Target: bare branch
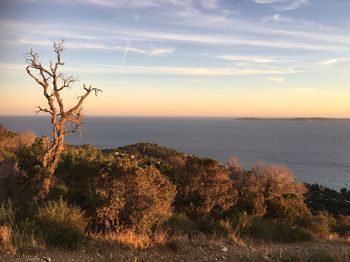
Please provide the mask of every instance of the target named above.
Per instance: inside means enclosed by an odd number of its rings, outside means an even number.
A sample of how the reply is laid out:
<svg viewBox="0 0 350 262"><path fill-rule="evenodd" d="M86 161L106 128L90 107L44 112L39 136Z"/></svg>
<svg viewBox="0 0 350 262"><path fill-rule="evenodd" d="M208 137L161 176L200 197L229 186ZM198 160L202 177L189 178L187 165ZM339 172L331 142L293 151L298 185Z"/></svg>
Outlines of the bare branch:
<svg viewBox="0 0 350 262"><path fill-rule="evenodd" d="M60 88L57 89L57 91L59 91L64 90L62 89L69 87L67 88L71 87L71 84L78 81L78 79L77 79L72 76L66 77L61 74L59 77L62 79L63 83Z"/></svg>
<svg viewBox="0 0 350 262"><path fill-rule="evenodd" d="M81 111L84 100L89 96L91 92L95 92L95 95L103 91L102 90L89 86L83 85L84 92L82 96L79 97L76 105L69 110L65 112L61 91L66 88L69 88L77 79L71 76L65 76L59 69L59 67L65 64L61 61L61 54L64 49L64 40L59 42L55 42L53 47L56 57L55 61L50 61L48 68L45 68L39 61L39 55L31 49L26 55L26 61L27 65L26 70L30 77L34 79L43 89L43 93L49 106L48 108L38 107L37 113L43 112L51 115L51 121L53 129L51 135L53 139L52 143L47 143L47 147L42 157L42 166L48 170L51 175L44 179L42 186L42 191L39 195L46 196L50 188L50 182L55 170L57 167L64 144L64 137L66 134L73 133L78 131L82 122L82 116Z"/></svg>
<svg viewBox="0 0 350 262"><path fill-rule="evenodd" d="M95 92L96 97L98 94L104 92L101 89L93 88L91 85L88 87L87 88L85 84L83 84L83 87L86 92L85 94L77 98L79 99L77 105L72 108L68 111L65 113L68 115L74 114L78 110L80 110L81 106L86 98L88 97L91 92Z"/></svg>
<svg viewBox="0 0 350 262"><path fill-rule="evenodd" d="M53 115L53 114L52 110L50 110L46 108L41 108L40 106L36 106L38 107L38 111L37 109L36 114L40 113L38 112L43 112L48 113L52 115Z"/></svg>

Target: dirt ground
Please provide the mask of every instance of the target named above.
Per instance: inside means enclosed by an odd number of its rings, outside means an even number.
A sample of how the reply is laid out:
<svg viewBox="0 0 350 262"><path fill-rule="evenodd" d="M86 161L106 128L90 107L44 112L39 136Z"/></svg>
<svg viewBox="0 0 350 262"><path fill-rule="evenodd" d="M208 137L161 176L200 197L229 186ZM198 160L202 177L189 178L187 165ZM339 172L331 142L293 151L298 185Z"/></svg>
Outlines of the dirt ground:
<svg viewBox="0 0 350 262"><path fill-rule="evenodd" d="M285 244L267 243L253 243L241 245L229 244L222 241L214 240L206 240L196 239L196 240L172 242L161 247L154 247L141 250L134 249L115 244L101 243L88 243L82 248L76 250L50 249L22 252L14 255L6 254L0 255L0 261L44 261L48 262L59 261L116 261L120 262L127 261L134 262L147 261L172 261L176 262L199 261L309 261L350 261L350 243L342 241L326 241Z"/></svg>

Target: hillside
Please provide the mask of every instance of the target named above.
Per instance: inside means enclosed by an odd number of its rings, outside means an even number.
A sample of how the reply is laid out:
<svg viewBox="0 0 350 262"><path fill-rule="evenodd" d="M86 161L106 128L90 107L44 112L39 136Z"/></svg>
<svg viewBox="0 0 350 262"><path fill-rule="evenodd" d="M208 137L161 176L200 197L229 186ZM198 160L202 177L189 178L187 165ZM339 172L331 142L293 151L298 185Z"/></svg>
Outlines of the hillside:
<svg viewBox="0 0 350 262"><path fill-rule="evenodd" d="M215 261L219 260L236 261L349 261L350 247L347 241L350 235L349 196L347 189L337 192L318 185L305 185L294 180L292 171L284 166L259 163L250 170L244 169L237 158L231 158L225 166L212 159L189 155L154 144L145 143L124 146L116 149L100 150L91 145L76 146L66 145L54 177L47 200L36 200L35 195L40 177L44 174L40 160L44 147L42 140L34 137L32 133L16 134L2 128L0 149L2 166L10 161L13 165L2 171L0 218L0 240L2 252L13 255L2 257L7 260L21 261L23 253L25 259L41 260L48 256L54 261L80 260L89 261L133 261L137 258L141 261Z"/></svg>

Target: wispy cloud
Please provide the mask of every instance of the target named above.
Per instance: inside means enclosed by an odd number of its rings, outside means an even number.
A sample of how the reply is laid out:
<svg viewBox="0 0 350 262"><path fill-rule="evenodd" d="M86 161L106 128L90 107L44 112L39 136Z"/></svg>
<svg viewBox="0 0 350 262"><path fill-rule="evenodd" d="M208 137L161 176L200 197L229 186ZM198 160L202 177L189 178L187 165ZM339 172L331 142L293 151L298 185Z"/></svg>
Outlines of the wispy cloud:
<svg viewBox="0 0 350 262"><path fill-rule="evenodd" d="M88 43L85 41L73 41L65 44L66 48L77 49L86 49L117 50L125 52L126 48L125 46L114 45L110 45L99 43ZM127 52L129 52L146 56L157 56L168 55L172 54L175 50L174 48L156 48L154 47L146 49L131 47L129 39L128 41ZM18 43L19 44L24 44L30 46L43 46L48 47L52 46L52 41L46 40L34 40L23 38L16 41L12 44Z"/></svg>
<svg viewBox="0 0 350 262"><path fill-rule="evenodd" d="M279 83L284 81L284 78L280 77L268 77L267 80L271 82L278 82Z"/></svg>
<svg viewBox="0 0 350 262"><path fill-rule="evenodd" d="M350 58L332 58L334 59L325 60L320 62L321 65L331 65L336 64L340 62L346 62L350 61Z"/></svg>
<svg viewBox="0 0 350 262"><path fill-rule="evenodd" d="M65 71L69 73L74 72L74 74L139 74L162 75L176 75L199 76L219 77L232 76L241 76L264 75L276 75L295 74L295 68L278 68L272 69L250 68L228 67L184 67L162 66L128 66L108 65L98 64L96 65L84 65L77 67L73 67L65 66ZM0 71L9 71L18 72L25 67L21 64L14 64L0 63Z"/></svg>
<svg viewBox="0 0 350 262"><path fill-rule="evenodd" d="M271 4L274 9L282 11L293 10L305 5L309 4L309 0L253 0L255 3L260 4Z"/></svg>
<svg viewBox="0 0 350 262"><path fill-rule="evenodd" d="M250 56L232 55L220 55L222 56L218 56L218 58L229 61L245 62L264 63L270 63L275 60L273 59L275 58L268 57L254 56Z"/></svg>
<svg viewBox="0 0 350 262"><path fill-rule="evenodd" d="M230 76L240 76L263 75L275 75L294 74L295 72L294 68L274 69L245 68L218 67L171 67L163 66L165 67L139 66L126 66L122 67L113 65L99 65L96 67L91 67L91 69L86 68L86 72L95 74L99 73L106 74L106 73L113 74L147 74L170 75L180 75L203 76L219 77Z"/></svg>

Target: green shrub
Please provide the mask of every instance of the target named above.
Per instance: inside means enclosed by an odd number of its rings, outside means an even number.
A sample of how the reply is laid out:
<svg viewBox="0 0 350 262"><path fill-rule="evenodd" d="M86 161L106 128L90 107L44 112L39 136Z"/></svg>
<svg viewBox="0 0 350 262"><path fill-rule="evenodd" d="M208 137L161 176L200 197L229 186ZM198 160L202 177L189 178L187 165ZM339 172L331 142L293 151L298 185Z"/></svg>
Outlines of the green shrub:
<svg viewBox="0 0 350 262"><path fill-rule="evenodd" d="M45 204L41 207L39 207L36 219L41 229L42 229L43 235L47 244L55 246L59 246L69 248L75 248L83 240L84 236L84 231L86 226L86 222L84 218L84 214L79 208L75 206L71 206L62 200L56 202L50 201Z"/></svg>
<svg viewBox="0 0 350 262"><path fill-rule="evenodd" d="M50 190L48 198L52 200L56 200L65 199L68 197L69 192L69 188L63 184L55 184L51 190Z"/></svg>
<svg viewBox="0 0 350 262"><path fill-rule="evenodd" d="M257 218L253 218L249 226L243 229L242 233L252 238L270 241L279 242L289 242L308 241L312 239L312 235L306 230L301 227L284 223L269 219Z"/></svg>
<svg viewBox="0 0 350 262"><path fill-rule="evenodd" d="M168 223L172 231L173 235L177 236L186 235L190 236L194 235L198 233L198 229L195 222L189 219L186 215L182 214L176 214L169 218Z"/></svg>
<svg viewBox="0 0 350 262"><path fill-rule="evenodd" d="M226 220L216 220L208 216L191 220L187 216L183 214L174 215L167 221L172 231L173 235L178 236L186 235L191 237L200 233L203 233L207 235L214 236L227 237L232 230L232 225L230 221Z"/></svg>

